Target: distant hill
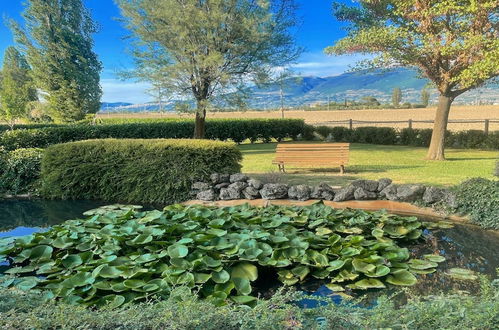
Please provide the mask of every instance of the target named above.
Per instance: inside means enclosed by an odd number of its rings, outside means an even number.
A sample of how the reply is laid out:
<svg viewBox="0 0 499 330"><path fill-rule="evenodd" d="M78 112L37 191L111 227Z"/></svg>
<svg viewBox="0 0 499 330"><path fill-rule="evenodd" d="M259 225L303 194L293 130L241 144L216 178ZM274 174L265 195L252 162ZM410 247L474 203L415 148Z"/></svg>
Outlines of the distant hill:
<svg viewBox="0 0 499 330"><path fill-rule="evenodd" d="M342 102L346 99L357 101L367 96L374 97L383 103L390 103L393 89L399 87L402 91L402 102L419 103L421 96L421 90L428 86L428 80L419 77L416 71L404 67L387 70L351 72L331 77L321 77L309 76L289 78L284 85L285 107L297 107L330 101ZM249 88L249 108L258 109L278 108L280 104L280 86L275 84L261 88L255 87ZM455 103L468 104L474 104L479 100L486 103L499 103L499 85L495 84L466 93L456 99ZM103 111L114 111L118 110L134 112L153 111L159 108L157 104L151 103L139 105L132 105L128 104L113 106L110 105L120 103L107 103L107 107L102 106ZM433 90L432 101L436 102L437 93ZM172 104L166 107L171 110Z"/></svg>

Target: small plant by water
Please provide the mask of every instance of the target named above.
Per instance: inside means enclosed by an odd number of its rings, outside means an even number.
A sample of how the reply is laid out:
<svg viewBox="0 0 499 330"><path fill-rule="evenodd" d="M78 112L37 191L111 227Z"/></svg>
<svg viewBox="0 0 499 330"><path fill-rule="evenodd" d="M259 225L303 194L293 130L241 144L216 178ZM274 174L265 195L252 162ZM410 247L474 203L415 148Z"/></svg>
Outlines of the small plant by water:
<svg viewBox="0 0 499 330"><path fill-rule="evenodd" d="M61 298L66 302L77 304L117 307L124 304L149 298L167 298L174 287L185 286L217 305L223 305L229 302L252 305L256 302L254 282L258 279L261 268L272 269L284 285L293 285L311 278L327 280L329 288L337 292L345 289L362 290L374 288L384 288L388 285L411 286L417 282L416 275L432 273L445 258L438 255L424 255L422 259L411 259L407 246L418 241L424 228L431 226L413 217L403 217L386 213L336 209L318 203L304 207L274 206L259 208L247 205L221 208L213 207L173 205L162 210L143 211L137 206L112 205L86 212L87 219L67 221L45 232L22 237L0 240L0 260L7 259L12 266L0 280L4 287L13 286L23 290L41 290L47 298ZM437 226L448 227L449 223L431 223L432 227Z"/></svg>

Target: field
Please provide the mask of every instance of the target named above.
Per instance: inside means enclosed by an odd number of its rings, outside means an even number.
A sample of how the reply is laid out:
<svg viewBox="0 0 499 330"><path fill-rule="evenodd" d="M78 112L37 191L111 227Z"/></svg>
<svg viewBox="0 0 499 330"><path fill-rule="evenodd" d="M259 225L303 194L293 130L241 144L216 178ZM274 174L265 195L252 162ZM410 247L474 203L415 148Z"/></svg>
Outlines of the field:
<svg viewBox="0 0 499 330"><path fill-rule="evenodd" d="M352 110L316 111L291 110L285 112L285 118L299 118L304 119L307 123L317 125L324 125L341 126L337 124L328 124L327 121L344 121L349 119L367 121L405 121L404 123L396 124L363 124L357 126L387 126L401 128L408 127L408 119L417 120L433 120L435 115L436 108L429 108L425 109L398 109ZM490 131L499 130L499 105L488 105L484 106L455 106L451 109L450 120L482 120L477 123L449 123L448 130L466 130L473 129L484 130L484 119L496 120L496 122L490 123ZM281 111L248 111L246 112L214 112L208 114L208 118L281 118ZM166 118L191 117L191 115L184 114L136 113L114 113L110 114L99 114L100 118ZM432 128L432 123L414 123L412 128Z"/></svg>
<svg viewBox="0 0 499 330"><path fill-rule="evenodd" d="M362 144L352 144L350 154L350 162L346 169L346 175L339 175L339 168L288 169L287 174L279 174L276 165L271 164L275 154L275 144L269 144L246 144L240 146L243 156L243 172L267 181L277 181L294 184L306 184L313 185L323 181L334 186L344 186L350 181L357 179L370 179L391 178L397 183L417 183L442 186L448 186L457 184L471 177L481 177L492 179L495 163L498 159L497 151L486 151L455 149L446 150L447 161L443 162L428 161L424 160L427 149L404 146L386 146Z"/></svg>

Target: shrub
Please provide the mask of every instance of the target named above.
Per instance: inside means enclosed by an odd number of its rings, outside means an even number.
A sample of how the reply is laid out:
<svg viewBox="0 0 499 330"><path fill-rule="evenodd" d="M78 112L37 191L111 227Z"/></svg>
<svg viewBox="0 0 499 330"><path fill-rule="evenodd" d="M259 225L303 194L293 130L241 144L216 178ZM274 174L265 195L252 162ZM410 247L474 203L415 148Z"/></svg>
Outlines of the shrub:
<svg viewBox="0 0 499 330"><path fill-rule="evenodd" d="M36 189L40 175L40 168L43 151L42 149L18 149L7 153L0 151L4 156L0 155L0 192L16 195L31 192Z"/></svg>
<svg viewBox="0 0 499 330"><path fill-rule="evenodd" d="M234 173L240 170L241 153L235 145L230 143L202 140L128 140L105 139L78 142L56 145L47 148L42 161L42 196L49 198L76 199L99 199L109 201L128 201L150 203L168 203L186 200L189 196L190 186L194 180L207 180L212 173Z"/></svg>
<svg viewBox="0 0 499 330"><path fill-rule="evenodd" d="M457 207L457 211L461 213L470 215L471 220L485 228L499 229L499 181L495 180L489 180L482 178L473 178L462 183L456 187Z"/></svg>
<svg viewBox="0 0 499 330"><path fill-rule="evenodd" d="M191 138L194 130L194 120L177 119L173 120L153 121L149 122L106 125L68 125L35 129L22 129L6 132L1 136L0 144L10 151L20 148L31 148L35 147L44 148L50 145L92 139L112 138L129 139L168 139ZM295 139L299 135L305 133L305 125L303 120L295 119L250 119L246 120L222 119L208 120L206 124L206 138L225 141L230 140L239 143L248 139L253 142L260 140L268 142L274 139L278 141L287 138Z"/></svg>
<svg viewBox="0 0 499 330"><path fill-rule="evenodd" d="M448 136L446 141L446 145L451 147L473 149L486 148L488 136L486 135L484 131L476 130L470 130L466 131L454 132Z"/></svg>
<svg viewBox="0 0 499 330"><path fill-rule="evenodd" d="M396 143L397 139L397 131L390 127L359 127L354 129L352 135L351 142L360 143L368 143L384 145L392 145Z"/></svg>
<svg viewBox="0 0 499 330"><path fill-rule="evenodd" d="M348 142L352 139L352 135L353 131L348 128L337 126L339 127L322 126L318 126L317 128L316 126L316 131L320 136L324 138L324 139L329 137L327 136L332 136L332 141L337 142Z"/></svg>
<svg viewBox="0 0 499 330"><path fill-rule="evenodd" d="M50 124L46 123L48 124L18 124L13 127L13 130L26 129L34 129L50 127L57 127L61 125L55 124ZM11 130L11 126L4 124L0 124L0 134Z"/></svg>
<svg viewBox="0 0 499 330"><path fill-rule="evenodd" d="M428 147L430 144L432 133L432 129L415 129L405 128L400 131L400 144L405 145L415 146L422 147Z"/></svg>

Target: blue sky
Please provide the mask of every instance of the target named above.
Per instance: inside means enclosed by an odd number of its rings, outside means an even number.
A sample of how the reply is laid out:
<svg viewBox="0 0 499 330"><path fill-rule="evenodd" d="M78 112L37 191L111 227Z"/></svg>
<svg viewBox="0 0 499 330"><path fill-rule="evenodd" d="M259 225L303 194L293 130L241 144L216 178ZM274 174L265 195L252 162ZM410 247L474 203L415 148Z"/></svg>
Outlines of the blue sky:
<svg viewBox="0 0 499 330"><path fill-rule="evenodd" d="M85 4L91 10L94 20L100 25L100 32L95 35L95 50L104 66L101 83L104 91L103 102L120 102L140 103L149 101L150 97L146 94L147 84L128 81L121 81L116 78L116 71L132 66L132 61L127 54L127 41L123 39L128 33L116 19L121 15L113 0L85 0ZM345 32L341 29L341 25L333 19L331 12L332 0L297 0L301 8L298 14L303 20L297 35L297 44L306 49L296 64L296 70L304 75L330 76L340 74L348 69L349 65L353 64L360 58L355 56L333 57L323 55L323 49L332 44L338 39L344 36ZM0 14L4 17L9 17L22 22L21 14L25 0L0 0ZM13 44L12 34L2 21L0 28L0 54L3 58L3 53L6 47ZM348 0L344 2L353 2Z"/></svg>

